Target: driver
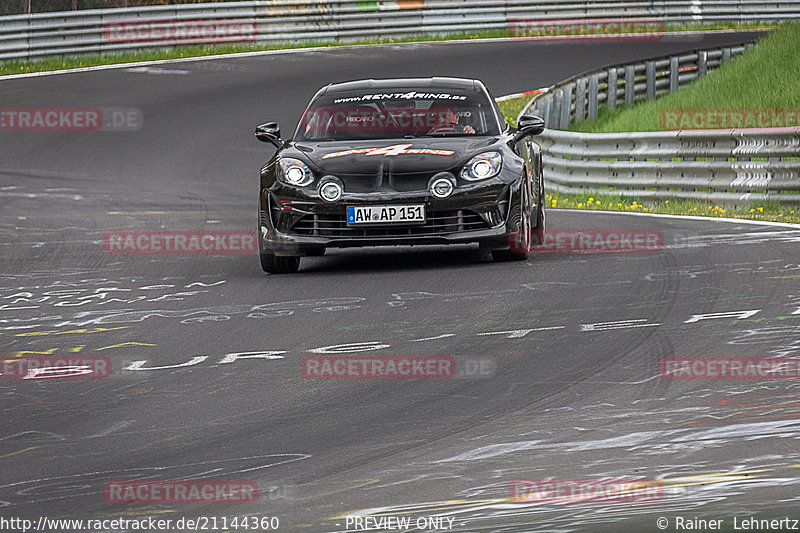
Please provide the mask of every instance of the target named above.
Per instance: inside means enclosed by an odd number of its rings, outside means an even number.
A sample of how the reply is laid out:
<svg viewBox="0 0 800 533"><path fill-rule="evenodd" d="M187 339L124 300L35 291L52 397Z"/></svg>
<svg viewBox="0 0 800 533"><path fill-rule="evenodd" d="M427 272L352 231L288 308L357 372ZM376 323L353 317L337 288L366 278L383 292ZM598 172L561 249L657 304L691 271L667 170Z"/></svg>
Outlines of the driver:
<svg viewBox="0 0 800 533"><path fill-rule="evenodd" d="M442 107L435 110L435 112L437 123L428 133L439 132L453 132L471 134L477 133L471 125L460 125L459 122L460 114L452 108L446 107Z"/></svg>

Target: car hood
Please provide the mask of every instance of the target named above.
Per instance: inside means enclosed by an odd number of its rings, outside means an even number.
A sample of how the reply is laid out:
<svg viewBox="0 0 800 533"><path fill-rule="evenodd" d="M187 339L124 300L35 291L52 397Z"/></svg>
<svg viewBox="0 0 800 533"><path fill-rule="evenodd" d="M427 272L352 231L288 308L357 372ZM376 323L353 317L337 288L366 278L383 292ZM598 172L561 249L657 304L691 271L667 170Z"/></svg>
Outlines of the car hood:
<svg viewBox="0 0 800 533"><path fill-rule="evenodd" d="M426 138L347 142L295 143L282 153L282 157L298 157L307 161L319 172L343 177L350 175L395 175L425 173L453 170L462 166L474 155L498 142L498 137L451 137L447 138Z"/></svg>

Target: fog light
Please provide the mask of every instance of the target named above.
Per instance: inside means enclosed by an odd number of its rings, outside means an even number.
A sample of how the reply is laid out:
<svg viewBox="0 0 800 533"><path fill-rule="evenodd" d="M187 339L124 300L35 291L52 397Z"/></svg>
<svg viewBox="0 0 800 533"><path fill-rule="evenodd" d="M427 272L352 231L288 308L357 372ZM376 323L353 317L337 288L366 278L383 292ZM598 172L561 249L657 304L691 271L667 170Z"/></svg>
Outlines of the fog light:
<svg viewBox="0 0 800 533"><path fill-rule="evenodd" d="M446 178L441 178L434 180L431 184L430 191L432 195L438 198L445 198L451 195L454 189L452 181Z"/></svg>
<svg viewBox="0 0 800 533"><path fill-rule="evenodd" d="M321 184L319 191L320 197L324 200L328 202L334 202L338 201L341 197L343 193L343 188L338 182L334 181L328 181Z"/></svg>

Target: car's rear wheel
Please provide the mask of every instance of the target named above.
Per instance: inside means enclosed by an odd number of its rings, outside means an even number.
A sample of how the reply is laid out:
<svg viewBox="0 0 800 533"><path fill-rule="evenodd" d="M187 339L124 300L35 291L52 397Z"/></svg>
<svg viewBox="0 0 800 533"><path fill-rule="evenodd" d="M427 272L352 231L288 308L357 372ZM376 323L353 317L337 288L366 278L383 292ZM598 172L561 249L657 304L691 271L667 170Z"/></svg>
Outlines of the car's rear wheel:
<svg viewBox="0 0 800 533"><path fill-rule="evenodd" d="M535 247L543 242L546 226L546 219L544 205L544 196L540 196L537 210L536 225L533 233L535 237L531 244Z"/></svg>

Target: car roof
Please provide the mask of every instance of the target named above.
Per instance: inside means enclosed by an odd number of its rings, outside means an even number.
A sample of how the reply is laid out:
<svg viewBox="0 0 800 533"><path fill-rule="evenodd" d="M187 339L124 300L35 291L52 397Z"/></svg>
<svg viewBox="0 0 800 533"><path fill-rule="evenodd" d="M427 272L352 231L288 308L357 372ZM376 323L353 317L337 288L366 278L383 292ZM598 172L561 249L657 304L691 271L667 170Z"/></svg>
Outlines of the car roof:
<svg viewBox="0 0 800 533"><path fill-rule="evenodd" d="M366 79L330 84L321 90L318 95L328 93L351 92L362 90L378 91L383 90L422 89L448 89L475 90L483 85L481 80L450 77L434 77L430 78L404 78L382 79Z"/></svg>

